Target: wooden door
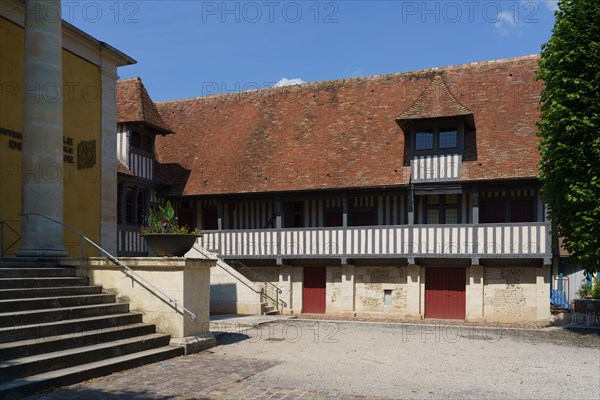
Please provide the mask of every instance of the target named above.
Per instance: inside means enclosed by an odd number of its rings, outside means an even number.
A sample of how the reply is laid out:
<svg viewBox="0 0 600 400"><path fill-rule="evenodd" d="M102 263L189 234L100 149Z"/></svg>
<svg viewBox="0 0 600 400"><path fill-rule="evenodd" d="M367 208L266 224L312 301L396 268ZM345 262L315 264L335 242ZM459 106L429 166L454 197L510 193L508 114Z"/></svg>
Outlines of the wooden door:
<svg viewBox="0 0 600 400"><path fill-rule="evenodd" d="M425 318L454 319L464 320L466 312L466 268L426 268L425 291Z"/></svg>
<svg viewBox="0 0 600 400"><path fill-rule="evenodd" d="M303 305L303 313L325 314L326 309L326 267L305 267L304 270Z"/></svg>

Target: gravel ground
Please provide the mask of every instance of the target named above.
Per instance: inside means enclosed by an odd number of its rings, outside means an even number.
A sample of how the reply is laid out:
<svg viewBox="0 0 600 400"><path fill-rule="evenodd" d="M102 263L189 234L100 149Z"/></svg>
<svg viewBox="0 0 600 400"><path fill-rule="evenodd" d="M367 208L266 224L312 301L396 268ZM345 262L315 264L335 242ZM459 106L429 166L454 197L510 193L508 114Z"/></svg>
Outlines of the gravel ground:
<svg viewBox="0 0 600 400"><path fill-rule="evenodd" d="M271 362L274 366L246 378L246 383L259 387L299 387L322 392L395 398L427 398L600 399L600 334L596 331L554 328L534 329L501 329L496 326L482 326L431 324L385 324L333 321L292 320L263 326L238 334L222 335L219 340L222 345L210 351L219 357L261 360Z"/></svg>

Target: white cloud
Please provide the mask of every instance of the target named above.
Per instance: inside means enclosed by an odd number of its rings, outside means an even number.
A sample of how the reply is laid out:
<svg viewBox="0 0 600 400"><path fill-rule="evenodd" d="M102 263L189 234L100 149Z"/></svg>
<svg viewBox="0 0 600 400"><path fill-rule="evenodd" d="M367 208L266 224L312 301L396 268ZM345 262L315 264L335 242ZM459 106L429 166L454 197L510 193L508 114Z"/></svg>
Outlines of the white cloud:
<svg viewBox="0 0 600 400"><path fill-rule="evenodd" d="M551 11L553 12L557 10L558 10L558 0L543 0L544 5Z"/></svg>
<svg viewBox="0 0 600 400"><path fill-rule="evenodd" d="M305 83L306 82L299 78L294 78L290 79L283 77L277 82L272 86L275 87L280 87L293 85L297 85Z"/></svg>
<svg viewBox="0 0 600 400"><path fill-rule="evenodd" d="M512 30L516 29L518 25L514 17L513 13L506 11L502 11L498 16L498 20L495 24L497 31L503 36L507 36Z"/></svg>

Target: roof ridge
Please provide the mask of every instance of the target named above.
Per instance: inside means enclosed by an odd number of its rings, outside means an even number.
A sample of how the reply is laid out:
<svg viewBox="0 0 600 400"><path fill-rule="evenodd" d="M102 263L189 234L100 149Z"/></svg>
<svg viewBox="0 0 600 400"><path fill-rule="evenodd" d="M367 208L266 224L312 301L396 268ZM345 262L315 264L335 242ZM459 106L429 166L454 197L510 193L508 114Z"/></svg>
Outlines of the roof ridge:
<svg viewBox="0 0 600 400"><path fill-rule="evenodd" d="M473 67L483 65L500 64L505 63L522 61L532 59L537 59L541 56L537 54L533 54L508 58L474 62L470 63L465 63L407 71L348 78L310 82L285 86L273 87L269 87L233 92L229 92L199 96L155 102L156 105L170 103L187 102L219 98L227 98L232 96L249 95L271 91L282 91L293 89L299 89L301 90L325 87L333 84L344 83L350 81L367 81L382 80L406 75L423 74L438 71L452 70Z"/></svg>

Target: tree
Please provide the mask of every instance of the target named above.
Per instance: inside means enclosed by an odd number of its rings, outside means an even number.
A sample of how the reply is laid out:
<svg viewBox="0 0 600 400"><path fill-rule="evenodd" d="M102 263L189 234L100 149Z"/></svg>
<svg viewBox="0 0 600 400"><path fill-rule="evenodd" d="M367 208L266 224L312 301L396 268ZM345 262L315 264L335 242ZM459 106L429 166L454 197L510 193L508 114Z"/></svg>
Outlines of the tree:
<svg viewBox="0 0 600 400"><path fill-rule="evenodd" d="M553 232L564 239L563 246L590 272L598 271L600 264L600 22L600 0L560 0L552 37L542 48L538 78L543 80L545 85L541 97L541 120L538 124L540 138L539 149L541 154L540 177L543 183L543 196L549 207L550 216L555 226Z"/></svg>

